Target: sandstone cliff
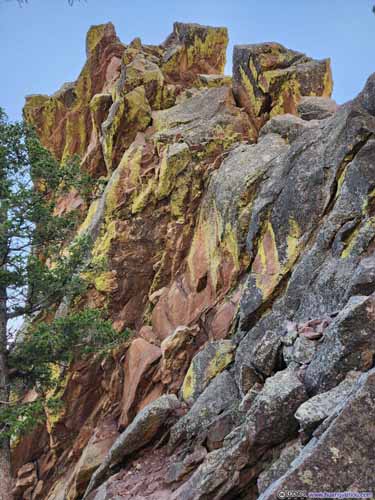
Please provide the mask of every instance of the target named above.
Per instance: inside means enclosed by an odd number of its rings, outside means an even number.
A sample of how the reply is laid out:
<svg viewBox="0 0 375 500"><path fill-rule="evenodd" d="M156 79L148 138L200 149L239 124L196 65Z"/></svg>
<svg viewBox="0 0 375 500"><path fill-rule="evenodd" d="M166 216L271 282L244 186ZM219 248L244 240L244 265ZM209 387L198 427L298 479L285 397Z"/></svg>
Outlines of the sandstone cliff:
<svg viewBox="0 0 375 500"><path fill-rule="evenodd" d="M66 84L52 96L28 96L23 114L35 126L43 144L61 159L77 153L82 159L82 168L106 181L105 189L88 208L75 192L60 201L59 210L81 209L83 220L79 233L89 233L95 242L91 258L106 265L90 278L92 282L79 307L107 307L116 330L133 329L134 337L105 360L78 361L65 376L62 411L22 440L13 451L17 499L75 500L144 499L274 499L284 490L325 491L375 491L374 457L375 365L375 75L371 76L360 96L339 108L331 99L332 81L329 60L317 61L277 43L235 46L232 77L224 76L228 30L176 22L171 35L159 46L144 45L139 38L126 45L119 41L112 23L91 28L87 36L87 61L76 82Z"/></svg>

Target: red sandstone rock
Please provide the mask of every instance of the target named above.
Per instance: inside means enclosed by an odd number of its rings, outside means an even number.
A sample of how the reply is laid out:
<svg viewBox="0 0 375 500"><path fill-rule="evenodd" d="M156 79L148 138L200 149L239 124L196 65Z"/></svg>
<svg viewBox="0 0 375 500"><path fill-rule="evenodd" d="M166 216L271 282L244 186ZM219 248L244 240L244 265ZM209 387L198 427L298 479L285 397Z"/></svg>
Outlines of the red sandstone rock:
<svg viewBox="0 0 375 500"><path fill-rule="evenodd" d="M147 394L152 375L155 369L155 364L159 359L161 355L161 348L150 344L142 338L137 338L132 343L127 353L124 364L124 385L121 403L121 414L118 425L120 429L125 428L135 416L137 410L137 406Z"/></svg>
<svg viewBox="0 0 375 500"><path fill-rule="evenodd" d="M231 302L226 302L218 308L210 326L210 332L212 339L217 340L225 339L228 334L231 324L233 320L236 309L236 305Z"/></svg>
<svg viewBox="0 0 375 500"><path fill-rule="evenodd" d="M161 370L161 379L163 384L168 387L168 392L177 393L182 384L187 370L190 364L192 358L198 347L198 343L196 338L199 332L199 327L196 326L191 328L180 326L168 337L161 344L162 355Z"/></svg>
<svg viewBox="0 0 375 500"><path fill-rule="evenodd" d="M31 498L31 493L35 486L38 480L37 477L37 472L34 463L27 463L21 467L18 471L16 480L15 485L13 490L13 494L16 499L23 498Z"/></svg>
<svg viewBox="0 0 375 500"><path fill-rule="evenodd" d="M76 82L72 84L67 84L59 91L52 96L29 96L26 101L24 112L26 119L35 125L44 146L48 147L60 160L63 156L76 154L83 155L90 141L92 127L89 104L93 96L106 90L114 77L114 69L117 60L121 59L124 46L118 41L113 24L109 24L92 27L87 36L87 47L91 47L87 52L87 61ZM95 166L94 171L98 171L99 167Z"/></svg>
<svg viewBox="0 0 375 500"><path fill-rule="evenodd" d="M68 493L67 494L69 499L78 497L78 496L83 494L92 474L101 464L113 443L118 435L116 423L113 419L107 419L96 427L81 455L74 469L73 474L67 489Z"/></svg>
<svg viewBox="0 0 375 500"><path fill-rule="evenodd" d="M156 344L157 345L159 341L158 337L157 337L150 326L146 325L144 325L139 331L137 335L138 336L142 338L148 342L152 344Z"/></svg>

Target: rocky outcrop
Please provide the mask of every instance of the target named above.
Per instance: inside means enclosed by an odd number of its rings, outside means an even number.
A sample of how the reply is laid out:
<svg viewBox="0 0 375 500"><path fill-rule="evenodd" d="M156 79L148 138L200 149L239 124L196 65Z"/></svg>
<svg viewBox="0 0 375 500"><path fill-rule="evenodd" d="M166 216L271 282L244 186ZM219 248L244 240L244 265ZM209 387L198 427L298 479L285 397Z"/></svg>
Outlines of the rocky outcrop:
<svg viewBox="0 0 375 500"><path fill-rule="evenodd" d="M332 90L332 78L329 60L316 61L299 52L288 49L277 43L264 43L249 45L238 45L234 47L233 60L233 90L239 104L245 108L251 119L253 138L257 136L259 130L268 118L277 115L287 113L295 114L301 97L316 96L330 97ZM302 114L304 118L303 104L301 104Z"/></svg>
<svg viewBox="0 0 375 500"><path fill-rule="evenodd" d="M133 341L127 352L124 364L124 381L123 393L120 405L122 409L119 422L120 428L125 428L130 422L142 405L142 397L150 384L153 375L155 371L156 365L161 355L160 348L149 343L143 339L140 338Z"/></svg>
<svg viewBox="0 0 375 500"><path fill-rule="evenodd" d="M336 487L338 491L373 492L375 484L374 477L367 467L363 467L363 460L371 460L373 456L373 437L369 431L373 423L374 380L375 372L372 370L362 376L352 395L341 405L337 409L336 413L316 435L290 465L287 471L264 492L259 498L262 500L278 498L277 493L285 488L303 491L333 491Z"/></svg>
<svg viewBox="0 0 375 500"><path fill-rule="evenodd" d="M373 462L374 377L375 211L375 75L371 76L360 96L339 107L330 98L332 83L329 60L318 61L275 43L235 46L232 77L223 76L227 29L176 23L170 36L159 46L145 45L137 38L128 45L120 43L111 24L91 28L87 37L88 59L78 80L52 96L33 96L27 99L24 117L35 126L43 142L61 160L73 153L81 154L82 167L103 180L105 186L88 208L73 192L60 201L59 212L79 207L83 216L78 232L93 237L92 261L101 265L89 276L90 286L80 300L80 307L105 307L117 331L130 327L134 336L104 360L95 358L77 363L68 370L61 395L64 408L48 417L47 424L19 442L12 453L17 476L16 498L109 500L113 498L170 499L277 498L280 491L367 491L375 488L368 464Z"/></svg>
<svg viewBox="0 0 375 500"><path fill-rule="evenodd" d="M172 417L180 407L180 403L175 395L164 395L143 409L127 428L117 439L109 450L108 454L93 475L86 490L85 496L98 487L108 475L108 471L123 460L127 456L149 443Z"/></svg>
<svg viewBox="0 0 375 500"><path fill-rule="evenodd" d="M210 381L216 377L220 373L233 361L234 355L234 346L230 340L221 340L223 341L209 342L204 349L195 356L192 361L183 383L182 390L182 396L187 403L193 404L204 391L204 389L208 386Z"/></svg>
<svg viewBox="0 0 375 500"><path fill-rule="evenodd" d="M25 118L35 126L43 144L47 147L60 159L66 158L70 155L78 154L83 158L87 151L95 161L88 165L89 170L96 175L103 174L105 170L103 159L98 142L98 138L91 117L91 99L98 94L109 94L111 88L119 76L124 45L118 40L113 24L108 24L92 27L87 34L86 43L87 60L76 82L65 84L53 96L33 95L27 97L24 112ZM93 103L95 120L103 118L108 110L109 100L100 99L101 109L96 111Z"/></svg>

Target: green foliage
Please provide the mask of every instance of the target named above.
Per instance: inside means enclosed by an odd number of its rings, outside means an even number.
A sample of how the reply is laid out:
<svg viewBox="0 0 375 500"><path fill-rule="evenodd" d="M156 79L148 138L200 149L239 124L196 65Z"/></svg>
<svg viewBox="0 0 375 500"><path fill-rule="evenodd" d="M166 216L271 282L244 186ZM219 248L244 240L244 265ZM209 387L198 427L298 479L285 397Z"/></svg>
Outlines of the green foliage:
<svg viewBox="0 0 375 500"><path fill-rule="evenodd" d="M9 356L9 363L10 369L21 369L26 382L29 387L37 387L41 392L45 392L55 386L55 380L53 366L55 364L64 368L68 367L75 357L84 357L94 353L106 353L128 337L130 332L126 331L121 335L114 331L110 321L103 319L100 311L93 309L89 309L71 314L65 317L57 318L49 324L45 322L33 324L20 343L16 343Z"/></svg>
<svg viewBox="0 0 375 500"><path fill-rule="evenodd" d="M93 180L86 172L81 172L78 159L71 159L61 165L40 143L34 131L24 123L8 123L4 113L0 108L0 287L6 287L8 301L7 305L9 318L39 310L57 301L64 295L73 295L79 291L80 269L89 251L91 241L86 237L78 238L66 249L79 219L79 213L73 210L63 214L57 214L56 209L59 199L74 189L88 202L92 194L98 187L98 182Z"/></svg>
<svg viewBox="0 0 375 500"><path fill-rule="evenodd" d="M131 331L125 330L121 335L114 331L110 321L103 319L101 311L90 309L84 311L71 314L65 317L55 319L50 324L43 322L32 325L21 340L14 345L9 354L9 369L13 373L12 394L13 402L6 406L0 411L1 433L14 437L26 432L45 419L45 407L50 410L58 408L62 401L54 394L59 389L66 370L75 359L86 358L91 355L100 356L108 355L114 348L127 340ZM37 400L30 403L21 403L22 397L26 390L35 388L39 396Z"/></svg>
<svg viewBox="0 0 375 500"><path fill-rule="evenodd" d="M42 399L37 399L37 400L28 404L7 405L0 409L0 437L6 437L16 439L32 430L36 426L45 420L45 412Z"/></svg>
<svg viewBox="0 0 375 500"><path fill-rule="evenodd" d="M129 336L127 331L120 335L113 330L109 321L104 319L98 310L86 310L44 322L31 315L51 310L52 316L58 304L64 299L69 303L84 292L86 285L83 277L93 271L89 260L92 243L87 236L73 237L81 214L72 211L61 214L56 209L61 198L74 190L88 202L100 185L85 172L81 172L78 158L70 159L61 165L40 143L34 131L24 123L9 123L4 112L0 108L0 297L5 307L0 308L0 354L8 365L10 377L9 387L0 389L0 443L2 437L14 437L26 432L45 418L46 410L56 409L61 403L59 396L62 382L69 366L74 360L84 358L90 355L103 356ZM9 319L19 317L34 318L28 329L18 334L17 341L10 345L5 326ZM24 393L32 388L37 392L37 400L27 403L23 401Z"/></svg>

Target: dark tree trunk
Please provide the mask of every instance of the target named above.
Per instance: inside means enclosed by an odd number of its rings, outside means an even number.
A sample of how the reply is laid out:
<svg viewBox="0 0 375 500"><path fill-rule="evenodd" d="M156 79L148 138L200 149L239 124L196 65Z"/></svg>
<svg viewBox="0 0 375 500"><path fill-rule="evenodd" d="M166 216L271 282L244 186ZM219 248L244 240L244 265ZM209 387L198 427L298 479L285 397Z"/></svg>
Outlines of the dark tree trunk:
<svg viewBox="0 0 375 500"><path fill-rule="evenodd" d="M7 359L7 326L6 303L6 290L4 287L0 287L0 409L9 401L9 385ZM13 498L12 493L12 481L10 459L10 452L9 439L7 438L0 439L0 500L10 500Z"/></svg>

